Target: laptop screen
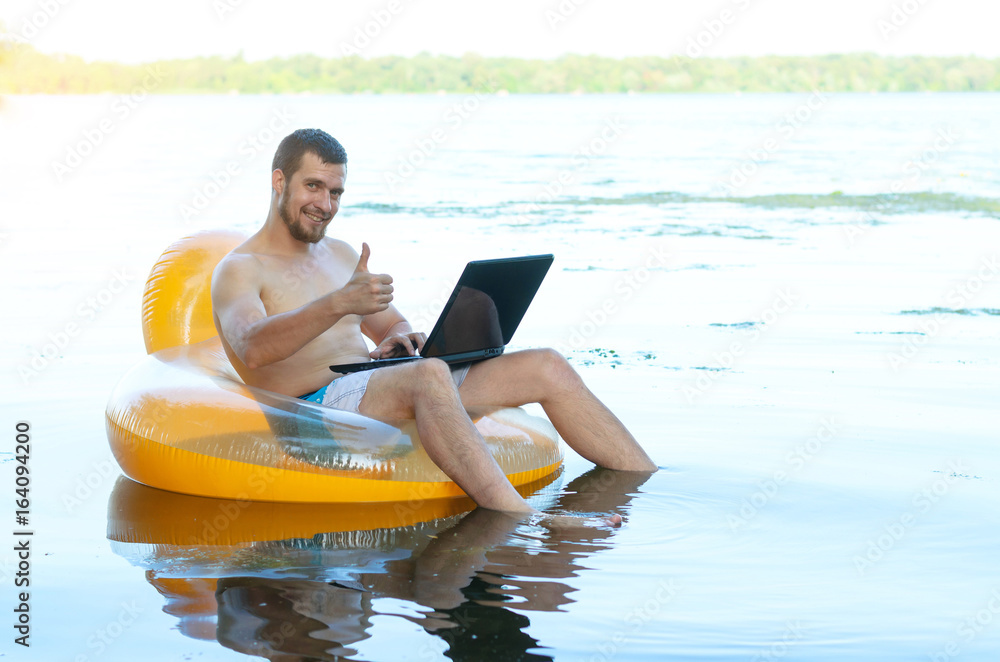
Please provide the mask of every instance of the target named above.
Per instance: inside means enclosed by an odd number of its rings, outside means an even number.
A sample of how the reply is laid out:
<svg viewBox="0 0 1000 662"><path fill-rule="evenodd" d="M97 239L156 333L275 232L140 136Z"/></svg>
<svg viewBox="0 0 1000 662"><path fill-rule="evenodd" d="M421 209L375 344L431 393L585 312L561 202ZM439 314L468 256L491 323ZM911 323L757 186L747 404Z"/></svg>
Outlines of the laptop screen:
<svg viewBox="0 0 1000 662"><path fill-rule="evenodd" d="M469 262L429 337L420 355L430 357L500 348L509 342L545 276L553 260L552 254L491 260Z"/></svg>

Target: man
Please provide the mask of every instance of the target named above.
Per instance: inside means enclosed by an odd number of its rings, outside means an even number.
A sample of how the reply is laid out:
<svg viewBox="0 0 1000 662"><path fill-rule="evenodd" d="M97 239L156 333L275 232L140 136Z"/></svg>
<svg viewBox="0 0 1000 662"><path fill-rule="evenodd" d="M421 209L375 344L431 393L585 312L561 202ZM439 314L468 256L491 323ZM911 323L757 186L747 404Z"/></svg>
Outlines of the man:
<svg viewBox="0 0 1000 662"><path fill-rule="evenodd" d="M263 228L221 260L213 275L212 290L215 323L230 361L247 384L377 418L414 419L422 443L430 458L483 508L518 513L534 512L503 475L465 409L483 406L517 406L538 401L563 439L582 456L603 467L629 471L655 472L656 466L621 423L594 395L559 353L543 349L509 353L453 371L441 360L429 359L342 376L333 375L327 366L395 355L413 355L427 338L414 330L392 304L392 277L368 271L370 248L363 243L360 257L347 243L324 236L338 210L345 186L347 158L343 147L321 129L295 131L281 142L273 159L271 207ZM377 344L370 353L363 336Z"/></svg>

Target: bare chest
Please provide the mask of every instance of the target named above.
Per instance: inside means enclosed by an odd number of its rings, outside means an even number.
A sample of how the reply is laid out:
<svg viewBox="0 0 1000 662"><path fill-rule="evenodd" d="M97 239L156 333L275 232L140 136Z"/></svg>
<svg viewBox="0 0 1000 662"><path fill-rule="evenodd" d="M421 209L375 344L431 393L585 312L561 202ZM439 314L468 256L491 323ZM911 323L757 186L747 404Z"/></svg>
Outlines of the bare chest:
<svg viewBox="0 0 1000 662"><path fill-rule="evenodd" d="M294 260L271 258L268 265L260 294L268 316L296 309L344 286L353 273L350 269L331 260L320 260L313 258Z"/></svg>

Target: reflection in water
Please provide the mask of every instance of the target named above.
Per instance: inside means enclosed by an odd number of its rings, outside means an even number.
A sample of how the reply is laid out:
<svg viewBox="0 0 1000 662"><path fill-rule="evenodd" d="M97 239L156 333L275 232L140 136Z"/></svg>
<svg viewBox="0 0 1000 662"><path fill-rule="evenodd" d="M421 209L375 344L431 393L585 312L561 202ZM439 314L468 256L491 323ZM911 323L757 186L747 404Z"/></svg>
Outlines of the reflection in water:
<svg viewBox="0 0 1000 662"><path fill-rule="evenodd" d="M328 660L349 656L356 653L349 645L367 639L373 612L370 593L345 587L335 582L329 583L306 581L264 579L249 576L219 579L216 595L218 606L218 641L232 650L276 660L300 660L304 655L307 659Z"/></svg>
<svg viewBox="0 0 1000 662"><path fill-rule="evenodd" d="M490 592L494 586L475 575L462 591L466 600L459 606L440 612L447 616L449 622L456 623L457 627L437 631L438 635L448 644L447 657L456 660L553 660L550 656L528 652L539 647L538 641L523 631L531 623L527 617L512 610L496 607L490 603L498 598Z"/></svg>
<svg viewBox="0 0 1000 662"><path fill-rule="evenodd" d="M469 499L407 504L320 505L235 502L166 493L120 478L109 502L109 537L115 552L147 570L146 578L166 599L165 611L179 618L179 631L192 638L213 639L233 650L278 661L365 659L362 641L377 638L377 648L417 653L418 659L434 659L438 653L455 660L550 660L544 644L527 633L530 611L561 611L574 588L560 580L576 576L583 568L581 560L606 546L614 528L547 529L498 512L476 509ZM632 495L649 476L595 469L569 483L558 495L550 488L546 510L624 513ZM415 652L413 642L399 638L399 627L376 626L386 617L404 618L440 641L422 639L423 648Z"/></svg>

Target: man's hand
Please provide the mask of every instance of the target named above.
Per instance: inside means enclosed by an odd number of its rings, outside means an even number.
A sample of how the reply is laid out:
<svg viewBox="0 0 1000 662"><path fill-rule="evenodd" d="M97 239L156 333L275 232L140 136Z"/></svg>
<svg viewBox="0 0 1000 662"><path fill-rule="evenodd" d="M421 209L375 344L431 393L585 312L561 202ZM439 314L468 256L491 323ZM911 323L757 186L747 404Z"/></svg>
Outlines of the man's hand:
<svg viewBox="0 0 1000 662"><path fill-rule="evenodd" d="M388 358L395 358L415 355L423 346L426 340L426 334L418 332L413 332L405 334L398 334L390 336L384 339L377 348L370 353L371 359Z"/></svg>
<svg viewBox="0 0 1000 662"><path fill-rule="evenodd" d="M368 259L370 255L370 250L368 244L363 242L361 255L355 270L350 280L339 292L345 312L350 314L365 315L372 314L386 310L393 298L392 278L385 274L373 274L368 271Z"/></svg>

